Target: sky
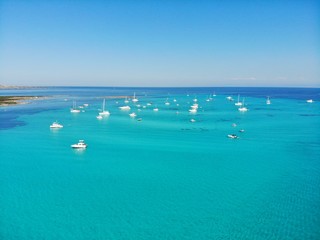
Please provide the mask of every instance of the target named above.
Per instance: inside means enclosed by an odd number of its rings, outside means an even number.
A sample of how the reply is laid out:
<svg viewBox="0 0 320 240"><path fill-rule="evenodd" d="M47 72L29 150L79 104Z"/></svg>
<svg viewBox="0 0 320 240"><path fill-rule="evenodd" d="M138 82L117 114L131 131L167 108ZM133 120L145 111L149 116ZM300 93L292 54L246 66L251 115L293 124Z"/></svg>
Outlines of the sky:
<svg viewBox="0 0 320 240"><path fill-rule="evenodd" d="M245 86L304 87L320 87L320 1L314 0L208 0L107 0L103 1L93 0L56 0L44 1L0 0L0 85L73 86L95 86L178 87Z"/></svg>

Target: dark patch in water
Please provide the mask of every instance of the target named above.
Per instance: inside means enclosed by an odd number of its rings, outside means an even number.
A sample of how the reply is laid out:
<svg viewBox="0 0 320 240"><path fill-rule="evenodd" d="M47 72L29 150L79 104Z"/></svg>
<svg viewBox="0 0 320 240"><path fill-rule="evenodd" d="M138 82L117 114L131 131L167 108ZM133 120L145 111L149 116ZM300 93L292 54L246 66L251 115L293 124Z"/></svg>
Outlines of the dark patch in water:
<svg viewBox="0 0 320 240"><path fill-rule="evenodd" d="M266 116L270 117L274 117L274 115L272 114L266 114Z"/></svg>

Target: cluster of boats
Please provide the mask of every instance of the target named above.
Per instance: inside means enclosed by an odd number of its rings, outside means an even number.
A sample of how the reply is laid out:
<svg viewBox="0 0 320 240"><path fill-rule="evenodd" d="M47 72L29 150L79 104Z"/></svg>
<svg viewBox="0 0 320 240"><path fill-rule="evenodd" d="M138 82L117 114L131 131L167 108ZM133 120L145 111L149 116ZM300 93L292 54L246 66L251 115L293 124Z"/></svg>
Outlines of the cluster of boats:
<svg viewBox="0 0 320 240"><path fill-rule="evenodd" d="M238 111L243 112L249 111L245 105L245 101L244 97L240 102L240 95L238 95L238 100L233 104L238 107ZM103 98L102 109L96 117L97 119L101 119L110 115L109 111L105 110L106 102ZM193 99L193 104L190 106L189 113L196 114L199 108L197 97ZM71 145L72 148L79 149L83 149L87 148L87 144L83 140L79 140L79 142ZM84 104L78 108L77 108L75 100L73 106L70 111L72 113L79 113L81 108L88 107L88 104ZM129 102L128 97L123 101L126 105L118 107L120 110L125 111L131 110L131 108L128 104ZM63 125L56 121L50 125L50 129L58 129L63 128ZM228 134L227 137L233 139L237 139L240 137L235 134ZM134 92L133 98L130 100L134 103L137 103L139 101ZM137 113L133 112L128 115L132 118L137 118ZM213 100L212 96L217 96L214 94L208 97L205 101L211 101ZM225 98L229 101L233 102L234 100L230 95ZM271 103L270 97L267 97L266 102L267 105L270 105ZM171 105L167 97L165 104L167 106ZM147 103L146 106L142 106L142 109L152 105L152 103ZM314 102L311 98L305 101L308 103L312 103ZM156 112L159 111L159 108L156 107L152 110ZM191 123L197 122L193 117L190 121ZM242 129L238 131L243 134L244 130ZM141 117L136 120L141 121L142 119ZM139 103L134 106L140 107ZM175 98L173 101L174 102L178 101ZM236 127L235 123L231 126ZM142 111L139 108L138 111ZM178 106L180 104L175 104Z"/></svg>

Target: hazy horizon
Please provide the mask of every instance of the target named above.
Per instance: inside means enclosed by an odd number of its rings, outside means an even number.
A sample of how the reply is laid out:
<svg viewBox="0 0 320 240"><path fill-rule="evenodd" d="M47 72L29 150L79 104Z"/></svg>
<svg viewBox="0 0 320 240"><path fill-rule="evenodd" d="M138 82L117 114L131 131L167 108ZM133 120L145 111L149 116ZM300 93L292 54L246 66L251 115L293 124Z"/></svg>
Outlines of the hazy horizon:
<svg viewBox="0 0 320 240"><path fill-rule="evenodd" d="M44 2L35 0L26 2L20 1L0 1L0 84L5 85L30 86L71 86L124 87L300 87L320 88L319 2L314 0L306 1L230 1L226 2L218 1L119 1L60 1Z"/></svg>

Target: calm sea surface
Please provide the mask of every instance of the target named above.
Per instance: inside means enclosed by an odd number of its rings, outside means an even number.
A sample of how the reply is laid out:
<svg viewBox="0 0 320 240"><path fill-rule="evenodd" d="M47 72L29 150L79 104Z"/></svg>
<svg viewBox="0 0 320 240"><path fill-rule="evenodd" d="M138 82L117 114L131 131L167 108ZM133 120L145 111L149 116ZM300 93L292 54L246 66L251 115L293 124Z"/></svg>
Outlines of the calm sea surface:
<svg viewBox="0 0 320 240"><path fill-rule="evenodd" d="M320 239L320 89L275 88L94 88L59 87L55 88L20 90L1 90L0 95L16 95L49 96L45 99L34 100L29 104L6 107L0 107L0 239L10 240L39 239L53 240L62 239L92 240L97 239L198 239ZM96 118L101 109L104 96L133 96L134 91L140 102L125 104L123 98L106 98L106 109L112 114L100 120ZM87 150L74 150L69 146L82 138L88 145ZM241 113L234 104L238 99L238 93L249 111ZM81 113L69 113L74 100L78 106L89 105L80 109ZM48 127L56 120L65 127L53 131ZM197 98L198 111L194 114L188 112L194 102ZM122 112L118 107L129 105L131 110ZM240 139L227 138L227 134L236 134ZM133 111L138 115L134 119L129 116ZM266 104L266 96L270 96L271 104ZM314 99L314 103L307 103L306 99ZM235 101L227 101L229 95Z"/></svg>

